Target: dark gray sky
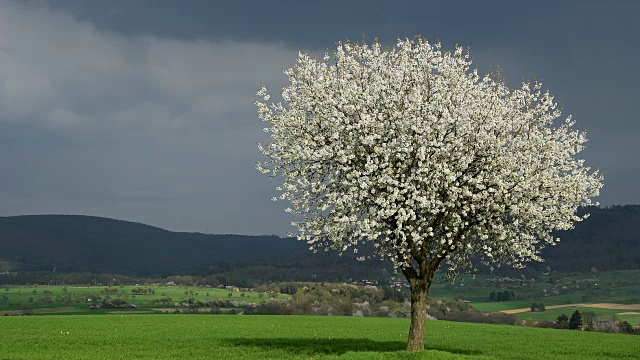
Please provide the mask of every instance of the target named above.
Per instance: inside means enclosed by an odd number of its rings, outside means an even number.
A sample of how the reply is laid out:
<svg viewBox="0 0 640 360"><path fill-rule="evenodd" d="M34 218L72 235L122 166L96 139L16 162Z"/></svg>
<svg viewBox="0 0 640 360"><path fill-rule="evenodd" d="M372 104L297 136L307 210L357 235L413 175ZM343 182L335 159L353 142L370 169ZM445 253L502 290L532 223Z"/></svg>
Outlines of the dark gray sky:
<svg viewBox="0 0 640 360"><path fill-rule="evenodd" d="M640 1L308 1L232 1L94 0L0 1L0 215L37 214L87 214L142 222L172 230L248 234L283 234L292 230L282 202L270 202L276 183L255 170L254 163L261 157L254 144L265 139L253 103L262 82L274 91L284 85L282 70L294 64L298 48L317 53L333 48L336 41L378 38L385 43L420 34L431 40L440 39L447 49L457 43L469 48L475 64L482 71L499 65L513 87L523 79L543 79L566 114L572 113L581 128L588 127L590 141L584 155L590 166L605 171L605 186L599 201L604 205L640 203L640 161L640 120L636 114L640 95L640 21Z"/></svg>

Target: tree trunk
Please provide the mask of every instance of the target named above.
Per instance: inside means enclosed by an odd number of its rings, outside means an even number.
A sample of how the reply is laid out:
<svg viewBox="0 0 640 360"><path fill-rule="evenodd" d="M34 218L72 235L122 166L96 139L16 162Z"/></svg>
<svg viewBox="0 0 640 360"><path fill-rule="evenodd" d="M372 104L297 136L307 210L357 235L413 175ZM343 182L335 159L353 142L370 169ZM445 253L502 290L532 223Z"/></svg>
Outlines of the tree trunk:
<svg viewBox="0 0 640 360"><path fill-rule="evenodd" d="M410 280L411 290L411 323L408 340L407 350L409 351L424 350L424 345L425 331L428 292L429 286L428 281L417 279Z"/></svg>

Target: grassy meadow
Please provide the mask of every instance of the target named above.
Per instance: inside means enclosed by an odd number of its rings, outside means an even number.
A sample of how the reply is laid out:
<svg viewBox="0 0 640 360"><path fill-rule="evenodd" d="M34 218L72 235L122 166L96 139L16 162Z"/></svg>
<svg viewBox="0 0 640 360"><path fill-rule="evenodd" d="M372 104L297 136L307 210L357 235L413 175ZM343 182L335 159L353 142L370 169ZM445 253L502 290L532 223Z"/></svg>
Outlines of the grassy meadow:
<svg viewBox="0 0 640 360"><path fill-rule="evenodd" d="M203 301L219 299L235 301L239 303L246 302L258 303L275 299L287 299L289 295L237 291L214 288L174 286L159 286L96 286L86 287L64 286L7 286L0 289L0 315L4 313L14 314L19 313L25 308L31 308L36 315L43 314L95 314L128 312L133 313L151 313L161 310L173 310L175 302L184 302L192 299ZM107 296L112 299L118 298L136 306L136 309L90 309L91 306L99 304Z"/></svg>
<svg viewBox="0 0 640 360"><path fill-rule="evenodd" d="M479 324L441 321L430 321L427 326L427 350L415 353L404 352L409 326L409 319L362 317L315 316L279 316L155 314L160 311L173 312L175 303L190 301L227 300L242 304L290 298L290 295L190 286L94 286L90 287L30 285L0 287L0 314L19 315L27 307L39 316L0 316L0 359L329 359L552 359L556 358L583 359L637 359L640 352L639 336L516 326ZM609 303L629 307L639 306L640 271L620 271L595 274L566 274L551 281L508 283L489 275L462 276L453 283L434 283L430 296L434 298L463 298L480 311L504 311L529 308L532 302L545 302L546 312L521 312L514 314L521 319L534 321L553 320L561 314L570 315L573 311L588 312L640 325L640 310L631 310L588 307L582 304ZM129 309L89 309L106 299L121 299L137 307ZM516 301L488 302L488 292L514 290Z"/></svg>
<svg viewBox="0 0 640 360"><path fill-rule="evenodd" d="M281 316L129 315L106 316L68 316L0 317L3 340L0 349L0 359L254 359L543 359L566 358L583 360L592 359L635 359L640 353L640 343L637 336L511 326L430 321L427 326L427 350L415 353L404 352L409 324L408 319L341 317Z"/></svg>

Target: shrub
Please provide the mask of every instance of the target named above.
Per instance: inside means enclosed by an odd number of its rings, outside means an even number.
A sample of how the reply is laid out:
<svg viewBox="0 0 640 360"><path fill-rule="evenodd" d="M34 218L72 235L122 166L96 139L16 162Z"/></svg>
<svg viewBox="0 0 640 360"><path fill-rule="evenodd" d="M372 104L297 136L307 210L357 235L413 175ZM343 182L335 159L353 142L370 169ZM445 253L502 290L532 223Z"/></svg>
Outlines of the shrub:
<svg viewBox="0 0 640 360"><path fill-rule="evenodd" d="M410 317L411 314L410 309L410 305L403 304L403 305L391 310L389 316L396 318L406 318Z"/></svg>
<svg viewBox="0 0 640 360"><path fill-rule="evenodd" d="M609 318L599 317L594 320L590 329L593 331L609 333L618 333L620 329L614 320Z"/></svg>
<svg viewBox="0 0 640 360"><path fill-rule="evenodd" d="M621 321L623 322L618 323L618 325L620 332L624 333L631 334L634 332L634 328L630 323L626 321Z"/></svg>
<svg viewBox="0 0 640 360"><path fill-rule="evenodd" d="M30 307L26 307L22 309L21 314L22 315L33 315L34 313L33 309L30 308Z"/></svg>
<svg viewBox="0 0 640 360"><path fill-rule="evenodd" d="M261 315L292 315L293 311L292 307L287 300L274 300L272 301L264 301L259 304L256 309L254 313Z"/></svg>
<svg viewBox="0 0 640 360"><path fill-rule="evenodd" d="M597 315L595 312L589 311L587 312L582 313L583 323L583 324L587 326L587 330L593 330L591 329L593 326L593 322L597 319Z"/></svg>
<svg viewBox="0 0 640 360"><path fill-rule="evenodd" d="M567 322L562 322L546 321L542 321L535 324L536 327L544 328L563 329L569 329L568 324Z"/></svg>
<svg viewBox="0 0 640 360"><path fill-rule="evenodd" d="M569 319L565 314L562 314L556 318L556 323L561 324L567 324L568 327L568 323Z"/></svg>

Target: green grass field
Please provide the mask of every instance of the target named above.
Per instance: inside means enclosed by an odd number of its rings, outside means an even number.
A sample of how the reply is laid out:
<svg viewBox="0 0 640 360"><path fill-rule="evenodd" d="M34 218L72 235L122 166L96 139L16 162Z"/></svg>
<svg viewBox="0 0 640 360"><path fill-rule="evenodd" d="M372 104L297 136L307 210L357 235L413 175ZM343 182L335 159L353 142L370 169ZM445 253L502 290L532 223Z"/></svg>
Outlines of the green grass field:
<svg viewBox="0 0 640 360"><path fill-rule="evenodd" d="M189 315L138 315L72 316L0 317L3 341L0 347L0 359L524 359L636 359L640 351L640 343L637 336L497 325L490 325L434 321L427 323L427 351L409 354L404 351L409 324L408 319L342 317Z"/></svg>
<svg viewBox="0 0 640 360"><path fill-rule="evenodd" d="M168 308L173 308L175 302L183 302L191 298L201 301L220 299L258 303L274 299L287 299L290 295L282 294L259 294L255 292L243 292L212 288L172 286L120 286L116 287L96 286L89 287L59 286L10 286L0 290L0 316L3 312L12 313L20 312L25 307L33 309L35 314L58 313L72 314L93 313L105 313L114 311L110 309L90 310L91 305L99 304L102 300L94 301L88 301L89 294L94 294L103 299L108 295L112 298L119 298L137 306L137 309L120 309L116 311L141 312L153 312L157 309ZM153 290L152 294L137 295L131 291L135 289ZM166 302L158 302L164 298Z"/></svg>

